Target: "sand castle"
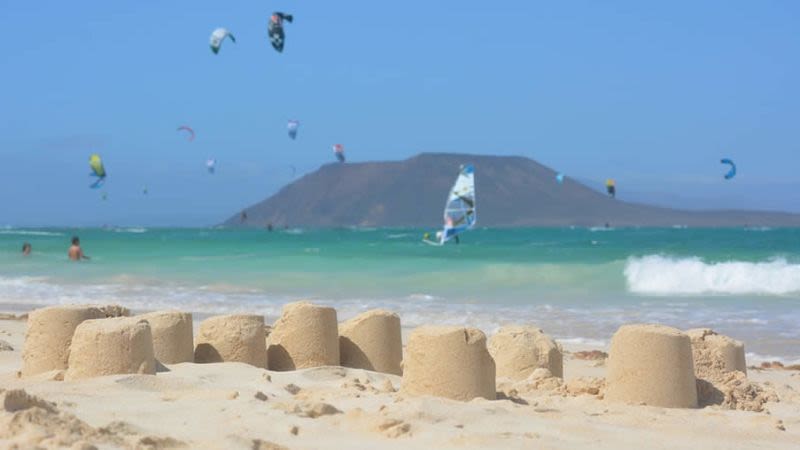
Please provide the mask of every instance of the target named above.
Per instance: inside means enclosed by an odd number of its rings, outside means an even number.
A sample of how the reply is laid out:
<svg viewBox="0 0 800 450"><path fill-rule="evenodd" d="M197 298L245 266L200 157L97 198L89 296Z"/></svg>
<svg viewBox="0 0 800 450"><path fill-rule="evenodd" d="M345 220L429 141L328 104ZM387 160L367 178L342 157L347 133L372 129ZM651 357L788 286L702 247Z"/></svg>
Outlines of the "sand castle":
<svg viewBox="0 0 800 450"><path fill-rule="evenodd" d="M606 399L616 401L665 407L693 408L698 406L696 381L694 372L691 343L687 335L676 329L664 326L646 324L648 325L626 325L619 328L612 338L608 362Z"/></svg>
<svg viewBox="0 0 800 450"><path fill-rule="evenodd" d="M85 320L104 318L104 313L100 308L86 305L71 305L69 306L55 306L38 309L31 312L27 322L27 328L23 353L22 376L29 376L53 370L63 370L67 368L71 341L76 328Z"/></svg>
<svg viewBox="0 0 800 450"><path fill-rule="evenodd" d="M430 395L465 401L480 397L492 400L496 399L495 364L486 347L486 338L483 332L472 328L437 326L423 326L414 330L409 337L403 369L402 392L412 395Z"/></svg>
<svg viewBox="0 0 800 450"><path fill-rule="evenodd" d="M339 344L341 365L345 367L358 368L398 375L402 375L402 344L400 318L397 314L384 310L376 309L361 314L339 325Z"/></svg>
<svg viewBox="0 0 800 450"><path fill-rule="evenodd" d="M81 323L75 330L72 340L65 380L73 380L113 374L155 374L155 360L153 350L153 341L149 323L138 318L120 317L88 320Z"/></svg>
<svg viewBox="0 0 800 450"><path fill-rule="evenodd" d="M160 311L137 316L150 324L153 342L154 354L157 361L162 364L173 364L194 361L193 324L191 314L178 311Z"/></svg>
<svg viewBox="0 0 800 450"><path fill-rule="evenodd" d="M330 365L337 367L340 363L337 316L334 308L315 305L309 302L297 302L284 305L281 317L274 325L268 339L268 357L270 370L283 371Z"/></svg>
<svg viewBox="0 0 800 450"><path fill-rule="evenodd" d="M497 377L502 377L517 381L526 379L535 370L539 368L548 369L553 376L563 378L563 353L561 347L541 330L532 326L505 326L489 339L488 349L496 364Z"/></svg>
<svg viewBox="0 0 800 450"><path fill-rule="evenodd" d="M742 343L731 338L717 333L710 329L702 328L698 329L687 330L686 334L690 337L693 351L695 369L697 376L701 376L708 371L720 372L740 371L746 374L745 348Z"/></svg>
<svg viewBox="0 0 800 450"><path fill-rule="evenodd" d="M265 343L264 318L259 315L235 314L211 317L200 323L194 355L194 361L198 363L233 362L241 362L263 368L267 367L267 356Z"/></svg>

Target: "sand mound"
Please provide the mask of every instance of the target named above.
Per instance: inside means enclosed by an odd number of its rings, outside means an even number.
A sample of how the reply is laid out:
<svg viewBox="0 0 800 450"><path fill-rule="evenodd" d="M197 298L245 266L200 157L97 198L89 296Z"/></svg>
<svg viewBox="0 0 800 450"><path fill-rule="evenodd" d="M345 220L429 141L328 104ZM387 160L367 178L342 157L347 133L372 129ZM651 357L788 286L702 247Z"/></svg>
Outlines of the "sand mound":
<svg viewBox="0 0 800 450"><path fill-rule="evenodd" d="M537 368L545 368L554 376L563 378L563 357L561 347L540 329L530 326L505 326L489 339L488 349L496 364L497 370L497 376L517 380L522 380L526 378Z"/></svg>
<svg viewBox="0 0 800 450"><path fill-rule="evenodd" d="M0 395L2 395L3 403L3 410L10 413L35 407L43 409L50 412L54 412L56 410L56 406L54 403L43 400L35 396L30 395L22 389L15 389L13 390L4 391L0 390Z"/></svg>
<svg viewBox="0 0 800 450"><path fill-rule="evenodd" d="M263 316L255 315L240 314L210 317L202 322L199 328L194 357L195 362L200 363L229 362L240 362L263 368L267 367L267 357Z"/></svg>
<svg viewBox="0 0 800 450"><path fill-rule="evenodd" d="M128 308L120 305L114 304L107 305L99 305L97 306L102 312L106 318L127 317L131 314Z"/></svg>
<svg viewBox="0 0 800 450"><path fill-rule="evenodd" d="M691 338L695 370L697 381L698 401L701 406L718 406L725 409L734 409L750 411L763 411L765 403L772 401L779 401L775 392L747 379L744 347L742 343L731 338L717 333L710 329L693 329L686 332Z"/></svg>
<svg viewBox="0 0 800 450"><path fill-rule="evenodd" d="M486 347L486 337L480 330L469 328L453 327L426 326L417 328L410 334L407 346L401 392L412 395L430 395L465 401L480 397L492 400L496 399L495 382L495 364Z"/></svg>
<svg viewBox="0 0 800 450"><path fill-rule="evenodd" d="M5 407L4 413L0 415L0 440L10 448L26 449L31 448L57 449L66 448L78 449L105 448L161 449L186 447L183 442L167 437L142 436L132 427L122 422L112 422L109 426L96 429L71 414L59 411L54 404L28 394L23 390L0 392Z"/></svg>
<svg viewBox="0 0 800 450"><path fill-rule="evenodd" d="M364 432L376 433L390 439L406 438L411 437L411 424L401 419L397 418L388 417L384 408L377 414L370 412L369 414L360 408L354 408L346 413L346 419L345 423L347 427Z"/></svg>
<svg viewBox="0 0 800 450"><path fill-rule="evenodd" d="M72 341L65 380L74 380L106 375L135 373L142 374L155 374L155 363L151 330L148 322L137 318L121 317L85 321L76 328Z"/></svg>
<svg viewBox="0 0 800 450"><path fill-rule="evenodd" d="M780 401L774 390L763 387L757 383L749 381L744 373L739 371L729 371L719 373L697 380L698 401L701 406L717 406L724 409L731 409L762 412L766 403Z"/></svg>
<svg viewBox="0 0 800 450"><path fill-rule="evenodd" d="M105 314L97 307L82 305L71 305L69 306L55 306L38 309L31 312L27 322L27 328L22 356L23 360L22 373L25 377L54 370L62 370L67 368L70 350L70 346L75 330L84 320L104 318Z"/></svg>
<svg viewBox="0 0 800 450"><path fill-rule="evenodd" d="M94 429L70 414L60 413L54 404L28 394L23 390L6 391L2 394L5 414L0 415L0 439L8 440L9 448L60 448L73 446L89 439L99 444L101 439L94 439L96 434ZM113 444L119 446L122 442L103 439L104 443Z"/></svg>
<svg viewBox="0 0 800 450"><path fill-rule="evenodd" d="M154 355L157 361L163 364L173 364L194 361L194 352L192 318L192 314L176 311L163 311L145 314L138 317L146 321L150 324L153 340Z"/></svg>
<svg viewBox="0 0 800 450"><path fill-rule="evenodd" d="M532 394L541 395L558 394L563 387L564 383L563 378L554 376L548 369L538 368L531 373L528 377L522 380L512 380L508 378L502 378L497 381L497 391L502 394L503 398L514 400L520 394Z"/></svg>
<svg viewBox="0 0 800 450"><path fill-rule="evenodd" d="M335 309L328 307L315 305L309 302L297 302L288 304L283 307L282 315L273 327L268 339L269 345L268 350L269 370L286 371L320 366L339 365L340 361L337 318Z"/></svg>
<svg viewBox="0 0 800 450"><path fill-rule="evenodd" d="M300 416L314 419L323 416L340 414L343 412L330 404L319 402L314 403L307 403L297 404L292 408L291 413Z"/></svg>
<svg viewBox="0 0 800 450"><path fill-rule="evenodd" d="M606 386L605 379L593 377L579 377L567 381L559 390L562 394L570 396L576 396L587 395L603 397L603 393Z"/></svg>
<svg viewBox="0 0 800 450"><path fill-rule="evenodd" d="M402 375L402 344L400 319L397 314L387 311L378 309L368 311L353 318L339 326L339 341L341 365L346 367L357 368L398 375Z"/></svg>
<svg viewBox="0 0 800 450"><path fill-rule="evenodd" d="M606 399L616 401L665 407L690 408L698 407L697 392L692 357L691 341L687 335L676 329L659 325L624 325L612 337L608 363Z"/></svg>

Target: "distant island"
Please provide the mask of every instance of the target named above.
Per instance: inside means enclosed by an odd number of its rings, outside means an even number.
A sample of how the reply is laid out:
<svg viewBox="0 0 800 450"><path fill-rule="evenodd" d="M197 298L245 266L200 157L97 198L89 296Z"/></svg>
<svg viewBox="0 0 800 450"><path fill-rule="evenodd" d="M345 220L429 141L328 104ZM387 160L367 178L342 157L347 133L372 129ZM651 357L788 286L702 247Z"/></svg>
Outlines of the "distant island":
<svg viewBox="0 0 800 450"><path fill-rule="evenodd" d="M402 161L327 164L284 187L274 195L235 214L223 224L232 227L264 227L270 224L276 227L437 227L441 225L445 199L461 164L474 164L475 170L478 226L497 227L603 226L641 226L742 227L749 226L800 227L800 214L744 210L688 211L631 203L613 199L568 177L560 185L556 180L556 172L532 159L521 157L434 153L424 153Z"/></svg>

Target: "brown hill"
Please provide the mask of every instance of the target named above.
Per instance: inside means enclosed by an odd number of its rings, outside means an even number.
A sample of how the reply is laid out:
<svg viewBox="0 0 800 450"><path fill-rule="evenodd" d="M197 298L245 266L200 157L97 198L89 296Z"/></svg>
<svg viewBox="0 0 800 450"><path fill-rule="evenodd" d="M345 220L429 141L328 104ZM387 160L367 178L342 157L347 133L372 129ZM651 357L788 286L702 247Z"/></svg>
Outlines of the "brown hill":
<svg viewBox="0 0 800 450"><path fill-rule="evenodd" d="M246 208L247 220L242 223L239 212L225 222L227 226L263 226L267 224L309 227L370 226L402 227L409 226L437 226L441 224L442 212L446 197L461 164L473 164L475 168L478 225L490 227L556 226L596 226L608 223L614 226L800 226L800 215L776 212L752 211L684 211L625 202L613 199L569 178L561 185L555 181L555 171L525 157L424 153L403 161L328 164L288 185L266 200Z"/></svg>

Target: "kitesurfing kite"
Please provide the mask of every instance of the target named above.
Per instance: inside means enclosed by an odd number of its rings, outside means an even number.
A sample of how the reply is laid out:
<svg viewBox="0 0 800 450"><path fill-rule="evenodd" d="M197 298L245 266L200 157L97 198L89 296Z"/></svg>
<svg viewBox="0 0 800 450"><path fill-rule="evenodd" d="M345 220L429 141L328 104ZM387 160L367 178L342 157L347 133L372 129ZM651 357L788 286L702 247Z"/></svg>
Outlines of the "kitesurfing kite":
<svg viewBox="0 0 800 450"><path fill-rule="evenodd" d="M346 160L344 152L344 148L343 145L339 144L335 144L334 146L333 144L333 150L335 155L337 159L340 163L344 163Z"/></svg>
<svg viewBox="0 0 800 450"><path fill-rule="evenodd" d="M274 49L279 52L283 51L285 40L285 35L283 27L283 21L285 20L290 23L294 20L292 15L279 12L274 12L270 18L268 26L268 33L270 41Z"/></svg>
<svg viewBox="0 0 800 450"><path fill-rule="evenodd" d="M206 167L208 171L210 174L214 174L215 172L216 160L212 158L208 158L206 162Z"/></svg>
<svg viewBox="0 0 800 450"><path fill-rule="evenodd" d="M90 157L89 164L92 171L89 175L98 178L94 183L90 185L90 188L96 189L103 186L107 174L104 167L102 160L100 156L96 154L92 154Z"/></svg>
<svg viewBox="0 0 800 450"><path fill-rule="evenodd" d="M236 41L234 36L225 28L216 28L212 33L210 37L210 47L213 53L216 54L218 53L225 38L229 37L234 44Z"/></svg>
<svg viewBox="0 0 800 450"><path fill-rule="evenodd" d="M194 131L191 127L184 125L177 127L177 131L186 131L189 133L188 136L188 141L191 142L195 139L195 133Z"/></svg>
<svg viewBox="0 0 800 450"><path fill-rule="evenodd" d="M607 179L605 184L607 192L610 197L615 198L616 192L616 183L614 179Z"/></svg>
<svg viewBox="0 0 800 450"><path fill-rule="evenodd" d="M143 186L143 187L142 191L143 195L148 195L149 191L147 186Z"/></svg>
<svg viewBox="0 0 800 450"><path fill-rule="evenodd" d="M720 163L723 164L729 165L730 167L729 171L724 175L725 180L729 180L735 177L736 173L737 172L735 163L731 160L726 158L720 160Z"/></svg>
<svg viewBox="0 0 800 450"><path fill-rule="evenodd" d="M454 239L459 243L459 234L474 227L476 220L476 203L474 179L474 169L472 165L460 166L459 174L449 193L444 211L444 222L443 229L436 233L436 240L430 240L427 234L423 240L427 243L439 246L444 245L447 241Z"/></svg>
<svg viewBox="0 0 800 450"><path fill-rule="evenodd" d="M289 120L287 124L287 128L289 137L294 140L295 138L296 140L299 125L299 121L295 120Z"/></svg>
<svg viewBox="0 0 800 450"><path fill-rule="evenodd" d="M563 184L563 183L565 176L563 173L558 173L556 176L556 180L559 184Z"/></svg>

